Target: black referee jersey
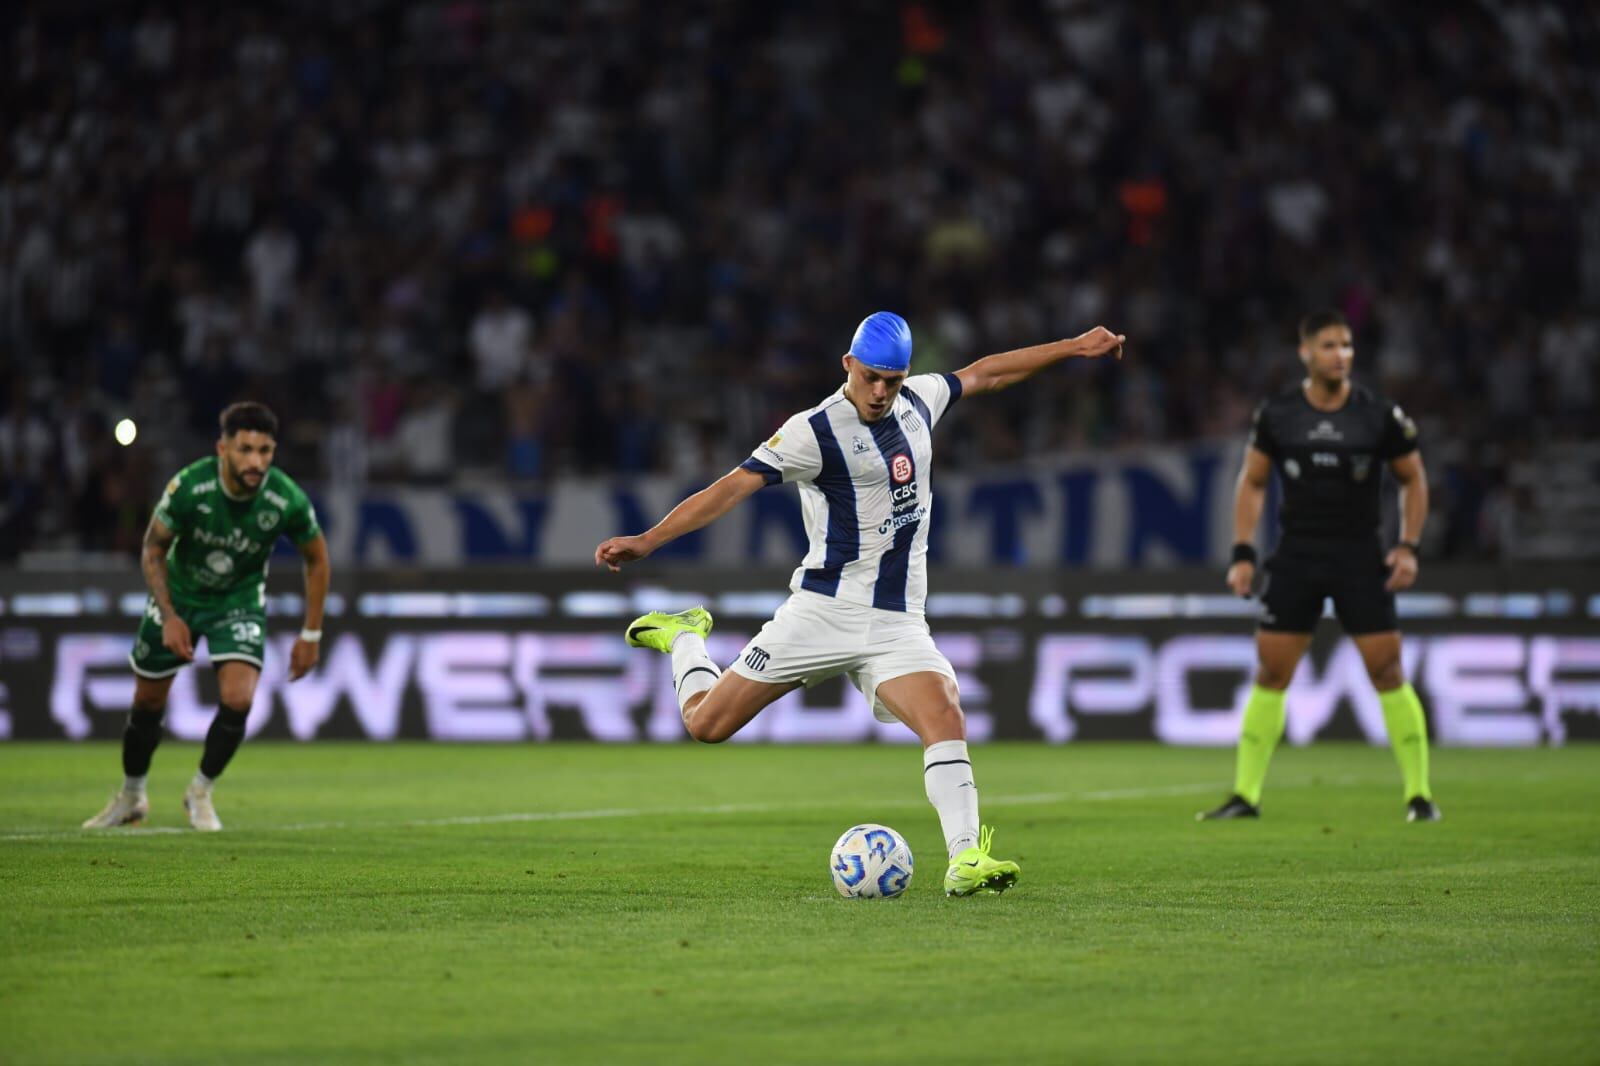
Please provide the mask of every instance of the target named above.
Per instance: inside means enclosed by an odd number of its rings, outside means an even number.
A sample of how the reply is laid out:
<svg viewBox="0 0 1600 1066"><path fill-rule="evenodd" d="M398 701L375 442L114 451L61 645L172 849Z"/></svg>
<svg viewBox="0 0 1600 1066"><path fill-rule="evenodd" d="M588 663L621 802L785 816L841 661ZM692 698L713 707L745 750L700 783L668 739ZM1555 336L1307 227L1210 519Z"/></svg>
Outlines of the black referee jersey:
<svg viewBox="0 0 1600 1066"><path fill-rule="evenodd" d="M1401 409L1364 386L1353 386L1346 403L1335 412L1313 408L1298 384L1265 401L1256 411L1249 445L1268 455L1279 474L1284 496L1279 517L1283 535L1273 556L1266 562L1260 624L1263 629L1300 633L1312 633L1329 597L1346 632L1357 635L1397 629L1394 598L1384 587L1387 571L1379 541L1383 465L1418 449L1417 429Z"/></svg>

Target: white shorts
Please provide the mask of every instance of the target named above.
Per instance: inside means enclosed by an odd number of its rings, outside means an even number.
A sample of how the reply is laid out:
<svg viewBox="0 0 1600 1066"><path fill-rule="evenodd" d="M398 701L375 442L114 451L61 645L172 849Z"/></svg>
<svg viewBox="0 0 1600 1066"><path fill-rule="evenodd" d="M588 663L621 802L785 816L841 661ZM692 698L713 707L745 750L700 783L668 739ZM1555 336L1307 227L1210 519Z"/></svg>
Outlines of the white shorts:
<svg viewBox="0 0 1600 1066"><path fill-rule="evenodd" d="M928 670L956 680L954 669L935 644L924 616L861 606L804 590L793 593L743 650L729 669L758 682L780 684L802 682L807 688L843 673L864 694L878 721L893 722L898 720L876 697L877 686L891 679Z"/></svg>

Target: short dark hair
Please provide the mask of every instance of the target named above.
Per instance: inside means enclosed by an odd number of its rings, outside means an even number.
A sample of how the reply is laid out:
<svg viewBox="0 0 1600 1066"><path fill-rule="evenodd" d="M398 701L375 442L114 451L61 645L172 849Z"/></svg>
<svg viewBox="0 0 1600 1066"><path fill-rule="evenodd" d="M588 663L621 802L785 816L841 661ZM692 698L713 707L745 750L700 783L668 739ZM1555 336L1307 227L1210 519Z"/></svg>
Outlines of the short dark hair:
<svg viewBox="0 0 1600 1066"><path fill-rule="evenodd" d="M222 411L219 420L222 436L229 439L241 431L252 431L264 433L275 438L278 432L278 420L274 413L262 403L248 401L231 404Z"/></svg>
<svg viewBox="0 0 1600 1066"><path fill-rule="evenodd" d="M1349 329L1349 322L1341 312L1330 310L1323 310L1308 314L1301 319L1299 326L1299 337L1302 343L1308 341L1322 330L1332 326L1338 326Z"/></svg>

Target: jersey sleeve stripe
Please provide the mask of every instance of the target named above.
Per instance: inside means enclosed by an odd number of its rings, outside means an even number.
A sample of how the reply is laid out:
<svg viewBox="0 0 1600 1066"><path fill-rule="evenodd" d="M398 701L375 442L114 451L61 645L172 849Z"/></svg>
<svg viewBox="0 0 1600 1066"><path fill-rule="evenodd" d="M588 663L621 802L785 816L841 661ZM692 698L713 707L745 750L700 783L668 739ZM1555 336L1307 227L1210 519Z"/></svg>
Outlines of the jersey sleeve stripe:
<svg viewBox="0 0 1600 1066"><path fill-rule="evenodd" d="M802 589L830 596L836 596L843 567L858 558L860 553L860 535L855 493L850 473L827 412L819 411L808 420L817 438L823 466L813 483L822 493L828 505L828 521L825 556L822 568L807 569L802 580Z"/></svg>
<svg viewBox="0 0 1600 1066"><path fill-rule="evenodd" d="M915 410L931 431L934 421L927 405L918 394L909 388L903 388L902 393L906 395Z"/></svg>
<svg viewBox="0 0 1600 1066"><path fill-rule="evenodd" d="M739 467L762 476L765 484L769 486L780 483L783 479L780 471L773 467L752 456L742 462Z"/></svg>
<svg viewBox="0 0 1600 1066"><path fill-rule="evenodd" d="M880 557L878 577L874 588L872 605L876 608L903 612L907 610L906 596L911 546L920 523L920 519L899 527L895 532L892 546ZM887 467L892 469L894 458L904 455L911 463L911 477L905 484L915 485L917 477L915 456L895 416L891 414L871 424L871 432Z"/></svg>
<svg viewBox="0 0 1600 1066"><path fill-rule="evenodd" d="M945 380L950 390L950 395L946 408L946 412L961 398L963 390L962 382L957 375L949 372L945 372L941 375Z"/></svg>

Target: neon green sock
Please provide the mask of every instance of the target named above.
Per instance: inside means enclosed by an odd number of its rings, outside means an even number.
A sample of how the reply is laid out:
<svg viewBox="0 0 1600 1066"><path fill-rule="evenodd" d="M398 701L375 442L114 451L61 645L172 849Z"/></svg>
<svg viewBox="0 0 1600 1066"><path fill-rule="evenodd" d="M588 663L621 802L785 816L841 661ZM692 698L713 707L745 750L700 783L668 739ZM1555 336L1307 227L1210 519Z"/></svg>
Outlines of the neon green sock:
<svg viewBox="0 0 1600 1066"><path fill-rule="evenodd" d="M1245 708L1237 754L1234 792L1254 805L1258 805L1271 756L1284 731L1285 719L1285 692L1254 685L1251 690Z"/></svg>
<svg viewBox="0 0 1600 1066"><path fill-rule="evenodd" d="M1411 684L1404 684L1398 688L1378 694L1391 745L1402 772L1406 799L1418 796L1431 799L1428 777L1429 758L1426 723L1421 703Z"/></svg>

